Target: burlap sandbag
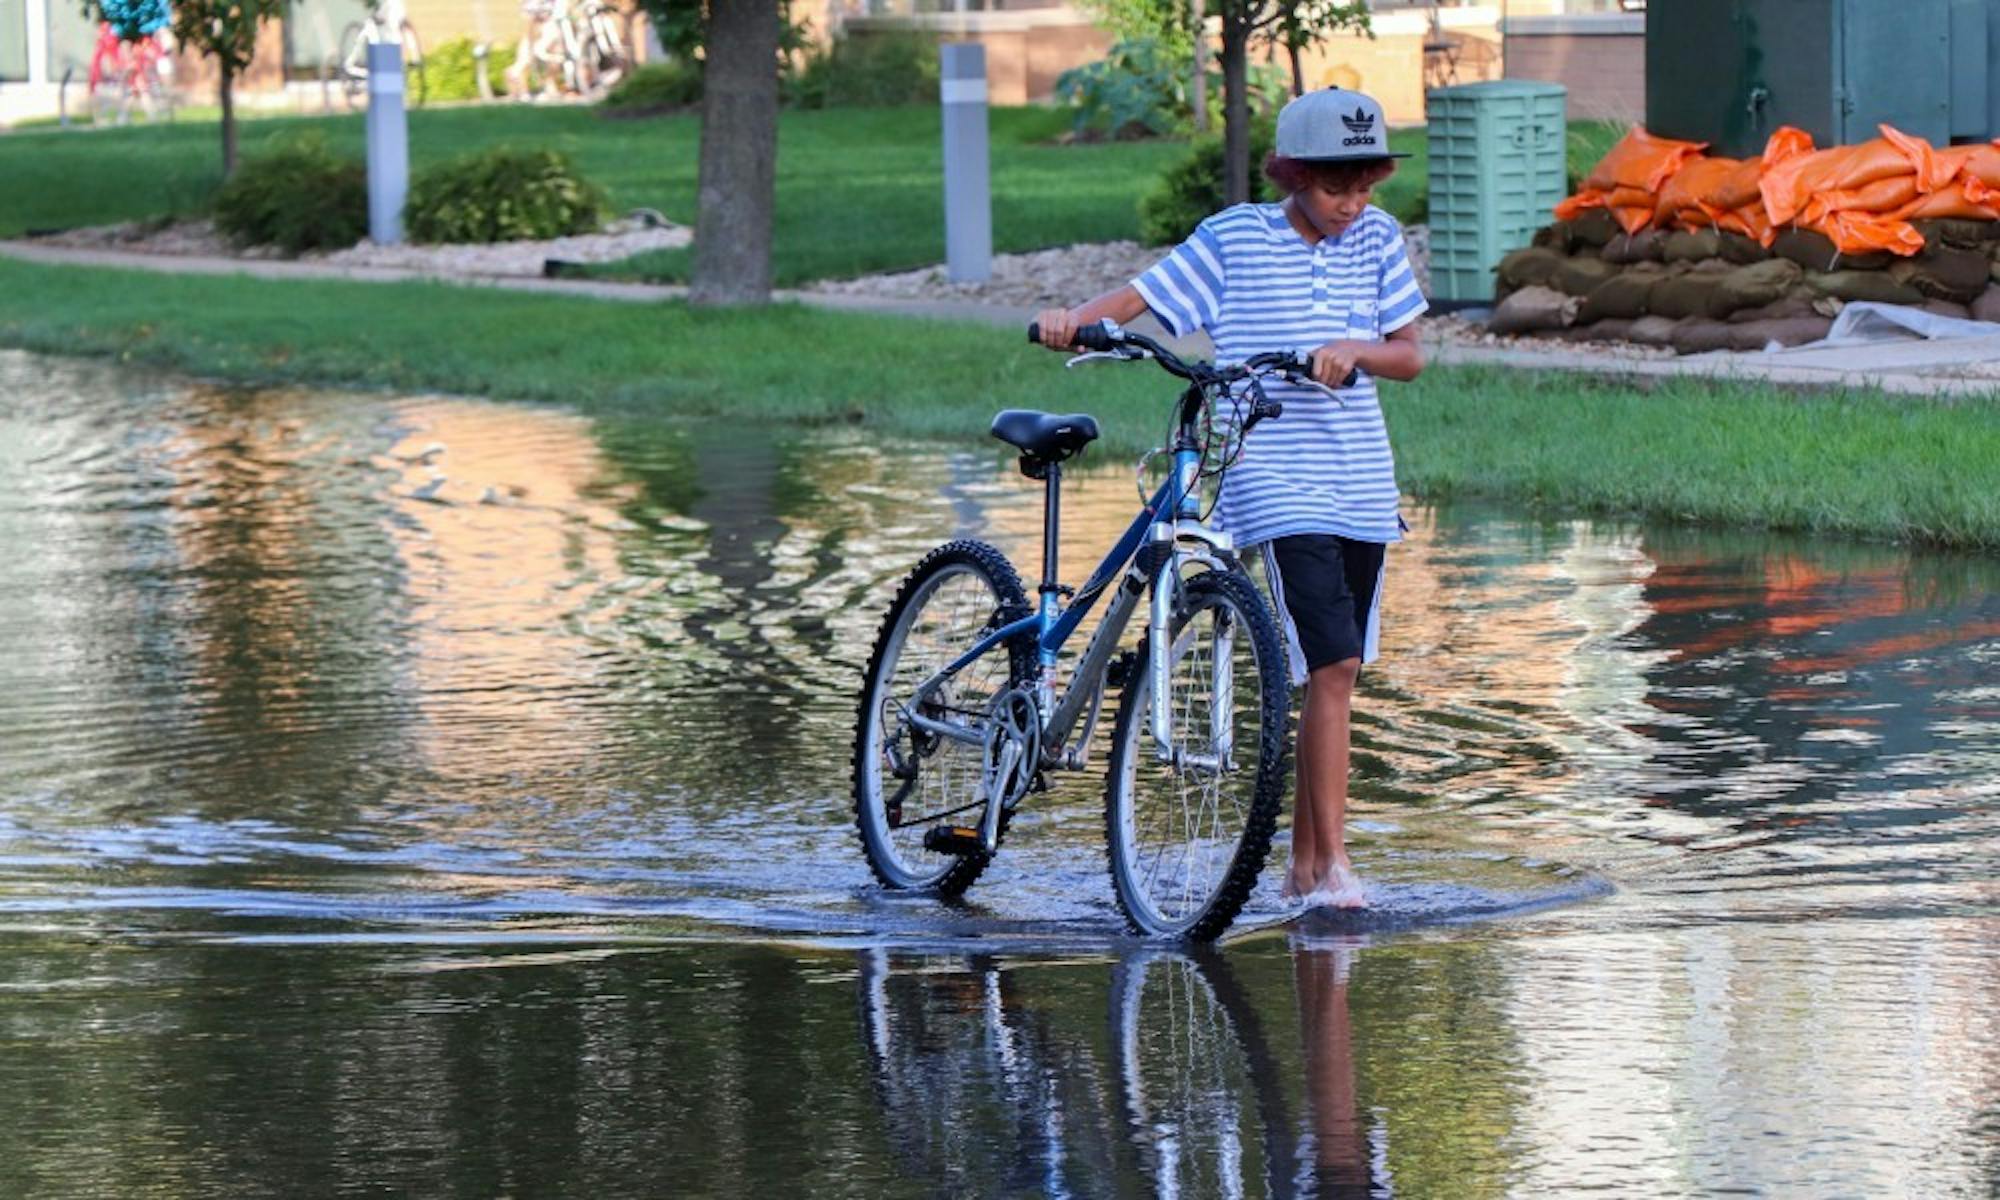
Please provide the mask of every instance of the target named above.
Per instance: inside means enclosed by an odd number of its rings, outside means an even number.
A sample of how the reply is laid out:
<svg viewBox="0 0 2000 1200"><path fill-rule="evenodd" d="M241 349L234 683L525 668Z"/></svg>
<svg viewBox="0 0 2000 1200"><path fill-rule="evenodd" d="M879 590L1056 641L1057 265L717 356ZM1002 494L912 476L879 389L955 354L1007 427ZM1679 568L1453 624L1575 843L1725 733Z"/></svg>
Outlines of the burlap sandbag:
<svg viewBox="0 0 2000 1200"><path fill-rule="evenodd" d="M1721 277L1707 273L1690 273L1682 276L1665 278L1655 283L1649 291L1646 306L1648 314L1680 319L1706 315Z"/></svg>
<svg viewBox="0 0 2000 1200"><path fill-rule="evenodd" d="M1990 285L1969 305L1969 311L1972 318L1981 321L2000 323L2000 285Z"/></svg>
<svg viewBox="0 0 2000 1200"><path fill-rule="evenodd" d="M1555 271L1567 258L1551 249L1530 246L1510 252L1501 259L1497 269L1499 279L1513 289L1547 284Z"/></svg>
<svg viewBox="0 0 2000 1200"><path fill-rule="evenodd" d="M1727 319L1732 323L1744 323L1756 321L1785 319L1820 315L1814 307L1814 294L1801 284L1793 287L1783 296L1766 304L1740 309L1731 313Z"/></svg>
<svg viewBox="0 0 2000 1200"><path fill-rule="evenodd" d="M1553 250L1558 254L1567 255L1573 247L1573 237L1570 222L1556 221L1535 231L1531 239L1531 246Z"/></svg>
<svg viewBox="0 0 2000 1200"><path fill-rule="evenodd" d="M1941 245L1959 248L1984 250L1989 244L2000 238L2000 222L1945 218L1912 220L1912 225L1923 238L1927 248Z"/></svg>
<svg viewBox="0 0 2000 1200"><path fill-rule="evenodd" d="M1730 349L1742 351L1762 351L1774 342L1786 348L1820 340L1826 336L1832 325L1831 318L1808 315L1798 317L1729 323L1725 326L1730 332Z"/></svg>
<svg viewBox="0 0 2000 1200"><path fill-rule="evenodd" d="M1849 269L1874 270L1887 267L1896 257L1887 251L1842 255L1830 239L1818 231L1788 228L1778 232L1771 248L1774 254L1797 263L1808 270L1825 272Z"/></svg>
<svg viewBox="0 0 2000 1200"><path fill-rule="evenodd" d="M1971 320L1970 308L1967 304L1932 298L1925 300L1917 307L1923 311L1943 317L1961 320Z"/></svg>
<svg viewBox="0 0 2000 1200"><path fill-rule="evenodd" d="M1747 265L1767 261L1773 257L1772 251L1756 240L1738 233L1724 230L1719 232L1719 256L1732 263Z"/></svg>
<svg viewBox="0 0 2000 1200"><path fill-rule="evenodd" d="M1604 261L1620 265L1627 265L1645 262L1655 262L1661 260L1663 235L1656 230L1648 229L1635 234L1620 233L1605 245L1600 253Z"/></svg>
<svg viewBox="0 0 2000 1200"><path fill-rule="evenodd" d="M1697 318L1682 321L1676 326L1669 343L1677 353L1686 355L1734 348L1731 326L1721 321Z"/></svg>
<svg viewBox="0 0 2000 1200"><path fill-rule="evenodd" d="M1876 270L1846 270L1830 272L1809 271L1804 274L1804 282L1815 294L1850 301L1871 301L1900 304L1918 304L1925 297L1913 287L1897 281L1888 272Z"/></svg>
<svg viewBox="0 0 2000 1200"><path fill-rule="evenodd" d="M1550 285L1570 295L1581 297L1587 295L1602 283L1621 272L1618 266L1595 257L1573 256L1560 264L1549 279Z"/></svg>
<svg viewBox="0 0 2000 1200"><path fill-rule="evenodd" d="M1721 248L1720 234L1715 230L1711 228L1693 231L1676 231L1668 234L1662 241L1662 257L1669 262L1681 261L1690 262L1719 256Z"/></svg>
<svg viewBox="0 0 2000 1200"><path fill-rule="evenodd" d="M1737 265L1719 257L1715 257L1696 261L1669 265L1677 265L1687 272L1693 274L1707 274L1717 276L1724 276L1737 269Z"/></svg>
<svg viewBox="0 0 2000 1200"><path fill-rule="evenodd" d="M1673 334L1680 322L1663 316L1649 315L1632 321L1625 334L1625 339L1637 344L1653 346L1670 346Z"/></svg>
<svg viewBox="0 0 2000 1200"><path fill-rule="evenodd" d="M1559 332L1558 336L1564 341L1581 342L1605 342L1626 340L1632 321L1618 318L1609 318L1587 324L1581 323Z"/></svg>
<svg viewBox="0 0 2000 1200"><path fill-rule="evenodd" d="M1666 276L1664 272L1644 266L1633 266L1622 271L1601 283L1585 296L1577 317L1578 323L1593 323L1609 318L1633 319L1646 314L1648 295L1652 287Z"/></svg>
<svg viewBox="0 0 2000 1200"><path fill-rule="evenodd" d="M1782 297L1801 281L1804 272L1795 262L1781 258L1774 258L1763 262L1739 267L1720 278L1710 298L1706 315L1718 319L1724 319L1737 310L1771 303Z"/></svg>
<svg viewBox="0 0 2000 1200"><path fill-rule="evenodd" d="M1527 286L1513 293L1498 304L1487 326L1489 332L1502 335L1517 335L1538 333L1567 327L1574 322L1581 300L1544 286Z"/></svg>
<svg viewBox="0 0 2000 1200"><path fill-rule="evenodd" d="M1889 273L1896 281L1913 287L1926 298L1965 303L1976 297L1989 282L1990 261L1984 252L1938 244L1928 247L1915 258L1898 261L1889 268Z"/></svg>
<svg viewBox="0 0 2000 1200"><path fill-rule="evenodd" d="M1602 247L1624 231L1610 211L1604 208L1596 208L1585 212L1568 222L1572 246Z"/></svg>

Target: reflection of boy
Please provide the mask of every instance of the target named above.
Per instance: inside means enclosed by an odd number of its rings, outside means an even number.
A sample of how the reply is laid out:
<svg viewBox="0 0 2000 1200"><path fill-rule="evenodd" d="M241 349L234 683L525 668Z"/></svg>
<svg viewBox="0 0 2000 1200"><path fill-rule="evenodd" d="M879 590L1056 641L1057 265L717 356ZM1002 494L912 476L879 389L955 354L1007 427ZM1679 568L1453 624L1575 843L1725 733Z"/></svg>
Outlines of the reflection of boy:
<svg viewBox="0 0 2000 1200"><path fill-rule="evenodd" d="M1256 428L1221 497L1219 519L1242 546L1262 545L1275 596L1287 620L1294 682L1307 684L1301 716L1292 857L1282 895L1347 908L1366 904L1345 847L1350 701L1360 666L1376 657L1380 582L1386 545L1402 537L1392 457L1374 379L1413 380L1423 367L1414 321L1428 306L1417 287L1397 221L1370 203L1373 188L1395 170L1381 106L1362 93L1328 88L1291 101L1279 115L1276 146L1264 172L1289 194L1282 203L1236 205L1203 221L1191 237L1131 284L1071 310L1053 309L1038 315L1043 344L1067 349L1078 327L1106 318L1127 322L1151 310L1178 336L1205 329L1213 338L1217 360L1236 361L1270 350L1311 350L1314 377L1339 395L1271 381L1266 390L1285 405L1284 416Z"/></svg>
<svg viewBox="0 0 2000 1200"><path fill-rule="evenodd" d="M1373 1168L1373 1153L1361 1117L1347 989L1355 949L1351 947L1313 948L1295 945L1292 955L1306 1073L1305 1086L1312 1131L1313 1196L1368 1197L1378 1194Z"/></svg>

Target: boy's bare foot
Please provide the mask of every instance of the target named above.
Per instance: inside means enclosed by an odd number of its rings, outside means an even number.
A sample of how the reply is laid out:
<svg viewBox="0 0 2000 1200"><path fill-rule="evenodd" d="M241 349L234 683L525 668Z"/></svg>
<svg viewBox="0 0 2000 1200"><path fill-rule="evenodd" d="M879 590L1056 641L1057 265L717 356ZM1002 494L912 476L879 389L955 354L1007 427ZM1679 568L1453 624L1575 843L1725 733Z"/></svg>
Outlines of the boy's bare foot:
<svg viewBox="0 0 2000 1200"><path fill-rule="evenodd" d="M1308 904L1314 907L1327 907L1347 909L1365 908L1369 904L1364 887L1350 864L1338 861L1326 871L1309 897Z"/></svg>

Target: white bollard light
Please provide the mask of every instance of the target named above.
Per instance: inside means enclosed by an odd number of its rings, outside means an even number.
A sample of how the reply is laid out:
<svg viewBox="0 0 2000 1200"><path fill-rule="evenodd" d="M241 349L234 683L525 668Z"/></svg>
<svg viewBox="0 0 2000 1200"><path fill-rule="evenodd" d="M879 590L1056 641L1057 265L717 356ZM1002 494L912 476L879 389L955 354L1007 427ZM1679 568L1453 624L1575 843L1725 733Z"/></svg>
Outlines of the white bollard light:
<svg viewBox="0 0 2000 1200"><path fill-rule="evenodd" d="M402 243L402 216L408 185L408 140L404 93L404 74L399 43L385 42L367 45L368 101L366 121L369 236L379 246Z"/></svg>
<svg viewBox="0 0 2000 1200"><path fill-rule="evenodd" d="M941 94L944 154L947 273L952 282L984 282L990 277L992 249L987 77L984 47L976 42L941 45Z"/></svg>

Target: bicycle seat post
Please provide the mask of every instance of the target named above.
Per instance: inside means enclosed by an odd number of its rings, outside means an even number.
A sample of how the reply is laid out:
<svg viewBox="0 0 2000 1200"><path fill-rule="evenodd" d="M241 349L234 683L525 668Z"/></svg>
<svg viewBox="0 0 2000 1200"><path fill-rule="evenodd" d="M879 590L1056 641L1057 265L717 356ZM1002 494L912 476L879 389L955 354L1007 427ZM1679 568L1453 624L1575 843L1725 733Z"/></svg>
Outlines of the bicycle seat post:
<svg viewBox="0 0 2000 1200"><path fill-rule="evenodd" d="M1058 580L1061 464L1052 461L1046 464L1045 484L1044 535L1042 579L1039 588L1043 612L1051 620L1056 616L1054 609L1060 586Z"/></svg>

